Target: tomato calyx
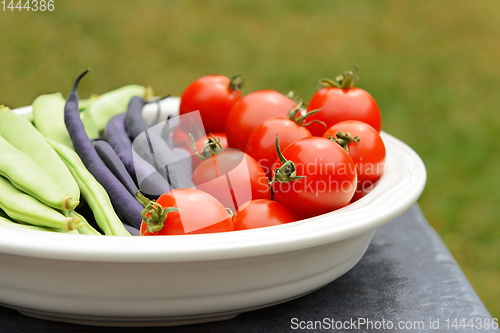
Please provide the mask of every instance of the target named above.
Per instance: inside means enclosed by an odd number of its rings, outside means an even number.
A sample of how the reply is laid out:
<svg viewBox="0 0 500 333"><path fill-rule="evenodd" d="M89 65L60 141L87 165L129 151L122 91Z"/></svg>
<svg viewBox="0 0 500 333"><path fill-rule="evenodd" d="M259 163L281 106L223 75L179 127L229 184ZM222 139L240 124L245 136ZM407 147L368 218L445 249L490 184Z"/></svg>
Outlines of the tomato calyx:
<svg viewBox="0 0 500 333"><path fill-rule="evenodd" d="M278 182L282 183L287 182L295 181L306 177L304 176L296 176L296 167L293 161L287 160L283 155L280 149L278 134L276 134L276 140L275 145L277 154L282 164L282 166L278 168L274 171L273 178L271 181L267 181L271 187L273 183Z"/></svg>
<svg viewBox="0 0 500 333"><path fill-rule="evenodd" d="M291 107L287 114L287 118L292 121L296 123L298 125L304 127L306 127L314 123L322 124L326 129L326 124L323 122L319 120L315 120L308 122L304 123L305 119L310 116L322 110L321 109L321 108L313 110L310 111L305 114L298 117L297 117L301 110L302 104L303 106L303 101L299 101L295 107Z"/></svg>
<svg viewBox="0 0 500 333"><path fill-rule="evenodd" d="M344 72L336 77L334 80L328 78L324 78L319 81L318 88L333 87L343 89L349 89L355 86L359 79L359 71L357 65L351 65L355 68L354 72L349 70Z"/></svg>
<svg viewBox="0 0 500 333"><path fill-rule="evenodd" d="M220 153L224 150L220 142L220 139L215 137L212 133L208 134L212 137L207 139L202 150L201 154L198 152L195 144L195 140L193 136L189 133L191 139L193 152L197 158L203 161Z"/></svg>
<svg viewBox="0 0 500 333"><path fill-rule="evenodd" d="M228 86L230 90L235 91L241 90L242 87L244 83L244 80L240 77L242 76L242 72L239 72L234 75L234 76L230 78L230 81Z"/></svg>
<svg viewBox="0 0 500 333"><path fill-rule="evenodd" d="M353 142L357 144L358 144L360 140L359 136L353 137L352 137L351 133L347 132L348 133L343 133L342 131L338 131L336 135L337 139L327 134L328 139L335 142L341 146L347 153L349 153L348 146L349 144Z"/></svg>
<svg viewBox="0 0 500 333"><path fill-rule="evenodd" d="M179 211L179 209L174 207L166 207L164 208L159 204L146 198L140 191L136 191L136 196L137 200L146 208L140 213L143 220L147 227L147 231L151 233L157 232L163 229L166 218L168 214L175 211Z"/></svg>

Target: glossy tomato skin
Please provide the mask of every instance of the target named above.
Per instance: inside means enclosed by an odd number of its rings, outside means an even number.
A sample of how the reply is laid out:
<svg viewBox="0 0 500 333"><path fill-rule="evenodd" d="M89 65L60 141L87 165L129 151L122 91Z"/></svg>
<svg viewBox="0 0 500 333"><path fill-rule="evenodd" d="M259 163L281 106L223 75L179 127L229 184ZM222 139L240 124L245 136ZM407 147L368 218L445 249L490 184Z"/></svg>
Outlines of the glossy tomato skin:
<svg viewBox="0 0 500 333"><path fill-rule="evenodd" d="M334 87L327 87L319 90L315 93L308 104L307 109L309 111L321 108L321 111L309 117L307 121L318 120L322 121L326 124L326 128L320 124L311 124L308 128L314 136L323 136L326 129L341 121L350 120L358 120L367 123L373 127L376 131L380 132L381 128L381 117L379 108L375 100L369 93L362 89L355 87L347 89L342 89Z"/></svg>
<svg viewBox="0 0 500 333"><path fill-rule="evenodd" d="M241 96L239 89L235 90L231 90L229 86L230 78L220 75L207 75L196 80L187 87L182 94L179 111L180 115L199 110L203 124L206 133L213 132L224 132L227 119L230 112L235 103L240 100ZM185 131L189 131L190 125L187 118L181 118L180 128Z"/></svg>
<svg viewBox="0 0 500 333"><path fill-rule="evenodd" d="M240 205L252 199L271 199L271 191L267 182L267 178L264 172L258 163L250 156L238 150L230 149L214 156L200 163L193 173L192 180L198 189L202 190L210 194L220 201L224 206L235 212Z"/></svg>
<svg viewBox="0 0 500 333"><path fill-rule="evenodd" d="M357 179L355 165L352 159L340 145L328 139L316 137L297 140L282 151L285 158L295 163L297 176L306 176L300 179L286 183L275 182L273 186L275 199L300 218L309 218L323 214L345 206L349 203L356 189ZM281 167L281 162L277 159L274 169Z"/></svg>
<svg viewBox="0 0 500 333"><path fill-rule="evenodd" d="M226 209L215 198L200 190L189 188L173 189L159 197L156 201L163 207L175 207L181 210L168 213L164 226L160 231L153 233L148 232L143 220L140 230L140 235L148 236L163 235L175 235L196 234L233 231L234 225L230 216Z"/></svg>
<svg viewBox="0 0 500 333"><path fill-rule="evenodd" d="M203 149L208 139L212 138L209 133L206 136L195 141L195 145L198 153L201 155ZM227 141L227 139L225 133L210 133L216 138L218 138L223 149L228 149L229 147ZM191 143L188 151L192 154L192 167L193 171L195 170L198 165L202 162L202 160L195 156L192 147Z"/></svg>
<svg viewBox="0 0 500 333"><path fill-rule="evenodd" d="M251 229L283 224L298 221L297 217L282 205L276 201L264 199L258 199L243 203L233 217L233 221L235 230L242 230Z"/></svg>
<svg viewBox="0 0 500 333"><path fill-rule="evenodd" d="M351 120L338 123L327 130L324 135L325 139L329 135L334 138L338 132L349 133L354 137L359 136L359 143L350 143L348 147L349 154L355 163L358 179L357 189L369 188L373 183L377 181L383 173L384 169L386 153L385 146L378 132L372 127L364 122Z"/></svg>
<svg viewBox="0 0 500 333"><path fill-rule="evenodd" d="M245 152L256 160L262 167L269 179L272 179L272 167L278 156L275 148L276 134L278 134L281 151L294 141L307 137L312 137L312 135L308 129L287 118L276 117L266 120L253 131L248 140Z"/></svg>
<svg viewBox="0 0 500 333"><path fill-rule="evenodd" d="M233 106L228 118L226 125L225 132L227 136L229 146L240 150L245 151L248 139L254 129L267 119L274 117L286 117L289 110L296 105L293 100L274 90L259 90L251 93L245 96Z"/></svg>

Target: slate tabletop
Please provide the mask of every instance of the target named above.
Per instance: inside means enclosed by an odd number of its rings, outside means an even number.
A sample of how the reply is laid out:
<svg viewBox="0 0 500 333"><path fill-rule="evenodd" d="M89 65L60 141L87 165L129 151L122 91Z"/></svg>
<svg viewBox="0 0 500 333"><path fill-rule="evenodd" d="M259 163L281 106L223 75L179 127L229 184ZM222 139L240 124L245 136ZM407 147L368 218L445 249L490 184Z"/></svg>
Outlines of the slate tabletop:
<svg viewBox="0 0 500 333"><path fill-rule="evenodd" d="M301 298L271 307L242 314L231 320L186 326L135 328L86 326L41 320L25 316L14 310L0 306L0 333L23 332L237 332L500 332L500 330L493 328L498 321L491 316L455 261L439 237L426 221L418 206L414 205L407 212L378 229L366 253L357 265L344 275L323 288Z"/></svg>

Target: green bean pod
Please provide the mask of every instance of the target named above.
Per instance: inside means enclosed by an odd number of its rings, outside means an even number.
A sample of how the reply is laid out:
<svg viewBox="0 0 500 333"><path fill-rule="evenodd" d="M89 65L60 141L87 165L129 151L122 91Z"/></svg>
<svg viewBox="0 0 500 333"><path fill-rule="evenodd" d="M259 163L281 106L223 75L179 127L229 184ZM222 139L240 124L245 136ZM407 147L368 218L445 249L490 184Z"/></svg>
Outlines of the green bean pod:
<svg viewBox="0 0 500 333"><path fill-rule="evenodd" d="M33 225L61 229L69 231L79 228L83 225L79 218L67 217L56 210L48 206L29 195L16 188L10 181L3 177L0 177L0 208L12 219L25 222Z"/></svg>
<svg viewBox="0 0 500 333"><path fill-rule="evenodd" d="M27 155L49 174L62 190L75 201L80 200L80 191L78 185L66 166L61 160L58 155L50 145L45 140L42 134L27 120L15 114L6 108L0 107L0 136L2 136L13 146ZM44 120L51 123L53 119ZM61 118L64 118L62 114Z"/></svg>
<svg viewBox="0 0 500 333"><path fill-rule="evenodd" d="M44 137L49 138L67 146L72 148L73 146L64 122L64 107L66 101L60 92L57 93L42 95L36 98L32 103L34 123L35 126Z"/></svg>
<svg viewBox="0 0 500 333"><path fill-rule="evenodd" d="M84 217L73 210L68 212L70 216L79 218L83 223L83 226L77 229L80 234L93 235L101 235L100 233L91 226L85 218L86 217Z"/></svg>
<svg viewBox="0 0 500 333"><path fill-rule="evenodd" d="M84 110L80 112L80 117L84 125L85 131L87 135L90 139L95 139L99 137L99 131L95 122L91 114L89 109Z"/></svg>
<svg viewBox="0 0 500 333"><path fill-rule="evenodd" d="M75 230L69 231L62 229L53 228L37 226L29 224L24 223L26 222L20 221L15 221L10 218L1 208L0 210L0 225L1 225L18 228L19 229L31 230L44 231L52 232L69 233L74 233L79 234L79 232L78 232L81 228Z"/></svg>
<svg viewBox="0 0 500 333"><path fill-rule="evenodd" d="M11 220L0 216L0 226L4 226L11 227L18 229L27 230L32 230L50 232L70 233L74 234L73 233L79 234L80 233L76 230L80 230L80 229L69 231L68 231L61 229L50 228L31 225L17 222Z"/></svg>
<svg viewBox="0 0 500 333"><path fill-rule="evenodd" d="M126 230L121 221L116 214L114 210L108 195L104 189L95 179L89 171L88 171L79 157L73 150L52 140L46 139L49 143L59 155L70 171L76 180L80 188L82 194L92 211L96 221L101 230L107 235L130 236L130 233Z"/></svg>
<svg viewBox="0 0 500 333"><path fill-rule="evenodd" d="M68 210L76 207L80 202L74 200L65 193L48 173L27 155L14 147L2 137L0 135L0 149L1 153L0 164L0 175L10 180L11 183L20 190L34 197L40 201L51 207L62 210Z"/></svg>
<svg viewBox="0 0 500 333"><path fill-rule="evenodd" d="M49 138L67 146L73 149L73 146L64 121L64 108L66 101L60 92L57 93L41 95L32 102L34 125L44 137ZM90 138L97 138L99 135L97 127L88 110L91 104L97 100L97 96L90 99L84 100L79 106L82 111L81 111L80 115L85 127L86 132Z"/></svg>
<svg viewBox="0 0 500 333"><path fill-rule="evenodd" d="M89 108L91 104L95 102L99 97L99 95L93 94L87 99L79 99L79 110L82 111L83 111Z"/></svg>
<svg viewBox="0 0 500 333"><path fill-rule="evenodd" d="M128 85L100 95L98 99L90 105L89 109L91 116L95 123L99 132L104 130L109 120L114 116L121 113L124 113L130 100L134 96L139 96L145 99L151 92L146 88L139 85Z"/></svg>

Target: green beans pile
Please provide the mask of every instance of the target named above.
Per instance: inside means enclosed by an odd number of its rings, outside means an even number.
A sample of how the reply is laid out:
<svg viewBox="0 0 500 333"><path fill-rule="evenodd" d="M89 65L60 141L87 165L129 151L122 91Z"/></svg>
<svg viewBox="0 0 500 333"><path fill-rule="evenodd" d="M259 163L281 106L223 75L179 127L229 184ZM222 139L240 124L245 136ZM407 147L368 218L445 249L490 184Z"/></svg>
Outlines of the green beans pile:
<svg viewBox="0 0 500 333"><path fill-rule="evenodd" d="M33 103L33 124L27 119L17 115L4 106L0 104L0 226L15 227L24 230L32 230L97 235L101 235L85 218L75 210L79 205L81 195L83 201L92 211L96 226L106 235L131 236L113 208L108 194L87 169L73 149L73 145L67 130L64 118L64 109L66 101L60 92L38 96ZM85 131L90 138L97 138L111 117L125 110L130 97L137 95L144 96L152 94L151 90L137 85L130 85L106 93L100 96L93 96L87 100L81 100L78 105Z"/></svg>
<svg viewBox="0 0 500 333"><path fill-rule="evenodd" d="M73 210L79 205L81 186L84 197L93 210L98 225L106 235L130 235L114 212L106 193L87 171L74 151L68 147L67 134L61 126L63 117L62 113L57 114L61 96L57 94L43 96L36 101L37 112L35 117L37 124L47 136L51 136L63 145L54 141L50 145L42 133L27 120L15 114L5 107L0 105L0 225L20 228L26 230L31 230L100 235L87 221L83 216ZM61 158L52 145L63 146L57 150L65 157Z"/></svg>
<svg viewBox="0 0 500 333"><path fill-rule="evenodd" d="M38 226L71 231L81 227L85 224L80 218L63 214L63 212L73 210L79 203L79 190L73 178L73 184L65 178L70 173L60 159L51 159L50 156L58 156L29 121L15 115L4 107L0 107L0 207L10 219ZM64 190L59 184L64 184ZM72 197L67 193L72 193Z"/></svg>

